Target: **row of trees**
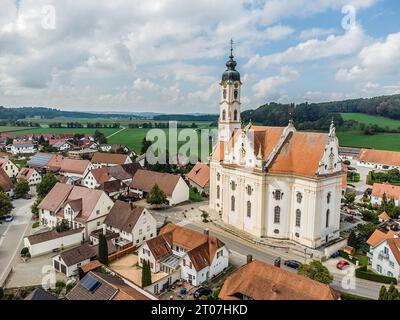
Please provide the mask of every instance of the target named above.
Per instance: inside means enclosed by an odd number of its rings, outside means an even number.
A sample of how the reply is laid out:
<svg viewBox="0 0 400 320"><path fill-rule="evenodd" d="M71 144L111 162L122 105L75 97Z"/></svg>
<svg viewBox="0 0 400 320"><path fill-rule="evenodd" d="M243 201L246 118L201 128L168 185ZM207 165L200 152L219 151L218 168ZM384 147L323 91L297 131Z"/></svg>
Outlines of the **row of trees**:
<svg viewBox="0 0 400 320"><path fill-rule="evenodd" d="M370 171L367 176L367 183L368 185L372 185L375 183L388 183L398 185L400 185L400 170L396 169L391 169L393 170L389 170L386 172L380 172Z"/></svg>
<svg viewBox="0 0 400 320"><path fill-rule="evenodd" d="M127 126L130 128L165 128L165 129L169 128L169 123L167 122L151 123L153 122L145 122L143 123L132 123ZM198 125L194 122L190 124L188 123L177 123L177 128L198 128Z"/></svg>

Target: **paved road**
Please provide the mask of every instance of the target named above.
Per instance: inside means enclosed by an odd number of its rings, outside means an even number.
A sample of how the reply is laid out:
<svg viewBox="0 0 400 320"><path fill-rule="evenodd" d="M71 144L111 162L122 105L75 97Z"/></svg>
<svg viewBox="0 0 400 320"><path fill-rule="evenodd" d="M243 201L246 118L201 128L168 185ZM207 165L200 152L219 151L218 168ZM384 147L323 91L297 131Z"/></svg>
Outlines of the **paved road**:
<svg viewBox="0 0 400 320"><path fill-rule="evenodd" d="M21 199L13 201L14 209L12 213L15 217L14 221L9 223L5 222L0 226L0 286L3 285L10 270L15 264L19 256L18 255L23 246L23 238L28 231L31 224L31 207L35 200L36 199L26 200Z"/></svg>

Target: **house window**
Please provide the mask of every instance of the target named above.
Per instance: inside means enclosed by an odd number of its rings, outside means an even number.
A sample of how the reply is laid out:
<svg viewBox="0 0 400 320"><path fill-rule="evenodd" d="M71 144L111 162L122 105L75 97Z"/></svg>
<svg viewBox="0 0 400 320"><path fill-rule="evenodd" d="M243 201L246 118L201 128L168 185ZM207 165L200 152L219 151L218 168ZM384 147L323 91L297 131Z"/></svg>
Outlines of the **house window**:
<svg viewBox="0 0 400 320"><path fill-rule="evenodd" d="M297 203L299 203L299 205L302 201L302 197L303 197L301 193L299 191L296 196L297 198Z"/></svg>
<svg viewBox="0 0 400 320"><path fill-rule="evenodd" d="M393 277L393 273L389 271L387 273L388 277Z"/></svg>
<svg viewBox="0 0 400 320"><path fill-rule="evenodd" d="M250 219L251 215L251 202L249 201L247 201L247 217L249 217Z"/></svg>
<svg viewBox="0 0 400 320"><path fill-rule="evenodd" d="M326 212L326 228L330 227L329 226L330 211L329 208Z"/></svg>
<svg viewBox="0 0 400 320"><path fill-rule="evenodd" d="M274 209L274 223L279 224L280 222L280 216L281 208L278 206L277 205Z"/></svg>
<svg viewBox="0 0 400 320"><path fill-rule="evenodd" d="M382 267L379 265L377 265L377 271L378 273L382 273Z"/></svg>
<svg viewBox="0 0 400 320"><path fill-rule="evenodd" d="M142 233L142 229L139 229L139 235L143 234Z"/></svg>
<svg viewBox="0 0 400 320"><path fill-rule="evenodd" d="M183 266L186 266L186 260L184 259L182 260Z"/></svg>
<svg viewBox="0 0 400 320"><path fill-rule="evenodd" d="M231 211L235 211L235 198L233 195L231 198Z"/></svg>
<svg viewBox="0 0 400 320"><path fill-rule="evenodd" d="M301 211L302 210L298 209L296 211L296 227L300 227L301 223Z"/></svg>
<svg viewBox="0 0 400 320"><path fill-rule="evenodd" d="M276 190L274 193L274 196L275 200L281 200L282 196L282 194L280 190Z"/></svg>
<svg viewBox="0 0 400 320"><path fill-rule="evenodd" d="M100 210L97 210L96 213L97 215L100 214Z"/></svg>
<svg viewBox="0 0 400 320"><path fill-rule="evenodd" d="M220 199L220 186L217 186L217 199Z"/></svg>
<svg viewBox="0 0 400 320"><path fill-rule="evenodd" d="M329 204L331 200L331 195L330 191L327 195L327 204Z"/></svg>

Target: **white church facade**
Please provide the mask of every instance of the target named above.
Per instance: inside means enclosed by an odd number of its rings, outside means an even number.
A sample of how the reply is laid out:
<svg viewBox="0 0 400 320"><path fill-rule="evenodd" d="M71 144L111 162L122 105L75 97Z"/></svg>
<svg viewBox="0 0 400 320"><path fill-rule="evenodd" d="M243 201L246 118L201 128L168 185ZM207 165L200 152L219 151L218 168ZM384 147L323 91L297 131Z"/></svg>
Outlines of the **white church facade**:
<svg viewBox="0 0 400 320"><path fill-rule="evenodd" d="M272 127L248 125L242 129L240 114L240 91L242 83L232 53L226 65L227 69L223 74L221 84L220 113L218 131L218 141L213 150L210 163L210 208L220 214L224 223L257 237L264 237L294 241L306 247L317 248L339 238L340 208L342 187L341 183L343 174L341 160L338 154L338 140L332 123L329 134L309 132L298 132L291 121L287 127Z"/></svg>

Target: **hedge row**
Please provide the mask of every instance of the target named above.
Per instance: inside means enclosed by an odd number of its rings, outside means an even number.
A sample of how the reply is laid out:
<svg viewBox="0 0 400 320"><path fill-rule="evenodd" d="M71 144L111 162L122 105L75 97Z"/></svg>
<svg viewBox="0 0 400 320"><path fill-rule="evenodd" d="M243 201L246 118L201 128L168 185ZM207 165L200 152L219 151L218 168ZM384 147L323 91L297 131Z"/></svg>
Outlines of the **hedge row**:
<svg viewBox="0 0 400 320"><path fill-rule="evenodd" d="M352 294L345 292L339 292L340 294L341 300L375 300L370 298L369 298L353 294Z"/></svg>
<svg viewBox="0 0 400 320"><path fill-rule="evenodd" d="M389 277L370 272L368 272L367 267L368 266L363 266L361 267L356 269L355 272L355 276L358 278L373 281L387 284L391 284L392 283L397 284L397 279L392 277Z"/></svg>

